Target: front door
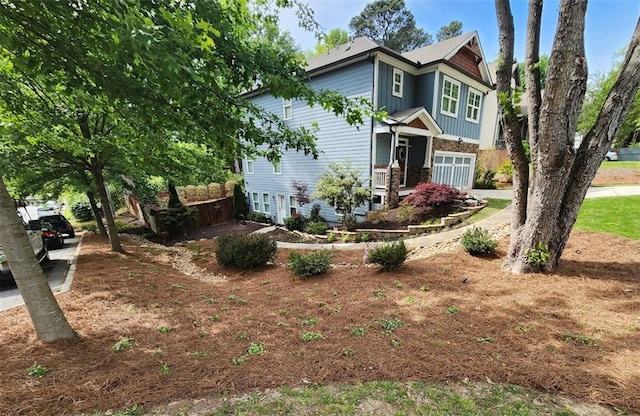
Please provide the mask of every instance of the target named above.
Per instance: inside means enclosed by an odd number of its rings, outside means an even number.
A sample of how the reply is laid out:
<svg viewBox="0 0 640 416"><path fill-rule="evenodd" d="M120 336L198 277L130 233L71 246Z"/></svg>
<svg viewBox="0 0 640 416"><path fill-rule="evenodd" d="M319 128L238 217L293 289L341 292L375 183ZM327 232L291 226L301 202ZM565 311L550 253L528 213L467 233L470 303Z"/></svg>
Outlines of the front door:
<svg viewBox="0 0 640 416"><path fill-rule="evenodd" d="M408 139L398 138L398 143L396 147L396 159L400 167L400 187L406 187L407 165L407 156L409 147L408 144Z"/></svg>
<svg viewBox="0 0 640 416"><path fill-rule="evenodd" d="M286 211L285 196L281 194L278 194L277 197L277 221L275 221L279 224L283 224L284 223L284 219L287 215L286 216Z"/></svg>

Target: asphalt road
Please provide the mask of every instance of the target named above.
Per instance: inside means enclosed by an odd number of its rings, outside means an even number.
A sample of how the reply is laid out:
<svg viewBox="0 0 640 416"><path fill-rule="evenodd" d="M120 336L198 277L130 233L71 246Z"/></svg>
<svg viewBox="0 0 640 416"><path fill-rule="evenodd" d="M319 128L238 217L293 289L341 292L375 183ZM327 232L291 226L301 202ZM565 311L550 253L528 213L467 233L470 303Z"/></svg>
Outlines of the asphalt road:
<svg viewBox="0 0 640 416"><path fill-rule="evenodd" d="M63 285L69 269L70 263L73 258L79 241L78 237L73 238L65 238L65 246L61 249L50 250L49 254L51 261L43 265L43 269L54 294L60 292ZM0 288L0 311L5 310L24 303L17 288L14 283L4 283Z"/></svg>

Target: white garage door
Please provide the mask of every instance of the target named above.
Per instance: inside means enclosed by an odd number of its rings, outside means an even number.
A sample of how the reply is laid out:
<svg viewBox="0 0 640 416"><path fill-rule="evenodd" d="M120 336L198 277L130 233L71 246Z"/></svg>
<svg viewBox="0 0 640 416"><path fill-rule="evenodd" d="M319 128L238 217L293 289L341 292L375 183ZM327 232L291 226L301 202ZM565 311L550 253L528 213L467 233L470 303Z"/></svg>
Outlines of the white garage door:
<svg viewBox="0 0 640 416"><path fill-rule="evenodd" d="M434 157L434 161L432 181L436 183L449 185L461 189L470 189L473 184L474 169L476 156L475 154L436 151Z"/></svg>

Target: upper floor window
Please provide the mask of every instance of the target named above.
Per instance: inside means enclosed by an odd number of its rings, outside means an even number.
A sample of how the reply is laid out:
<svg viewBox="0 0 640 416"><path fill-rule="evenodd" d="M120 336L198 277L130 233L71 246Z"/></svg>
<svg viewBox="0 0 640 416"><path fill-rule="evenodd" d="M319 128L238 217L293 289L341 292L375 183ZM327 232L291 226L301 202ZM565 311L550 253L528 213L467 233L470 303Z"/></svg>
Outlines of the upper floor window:
<svg viewBox="0 0 640 416"><path fill-rule="evenodd" d="M460 92L460 83L451 79L447 77L444 77L443 87L442 92L441 113L450 116L457 117L458 109L458 104Z"/></svg>
<svg viewBox="0 0 640 416"><path fill-rule="evenodd" d="M469 91L467 106L466 111L466 120L471 122L478 123L479 121L479 117L481 105L481 101L482 97L479 92L470 88Z"/></svg>
<svg viewBox="0 0 640 416"><path fill-rule="evenodd" d="M250 159L247 159L247 173L249 174L253 174L254 172L254 161Z"/></svg>
<svg viewBox="0 0 640 416"><path fill-rule="evenodd" d="M293 115L293 111L292 100L290 99L283 99L283 116L285 120L291 119Z"/></svg>
<svg viewBox="0 0 640 416"><path fill-rule="evenodd" d="M403 85L404 73L401 69L394 68L393 71L393 86L392 95L396 97L400 97L401 98L403 94Z"/></svg>
<svg viewBox="0 0 640 416"><path fill-rule="evenodd" d="M280 161L274 161L273 164L273 173L276 174L281 174L281 165Z"/></svg>

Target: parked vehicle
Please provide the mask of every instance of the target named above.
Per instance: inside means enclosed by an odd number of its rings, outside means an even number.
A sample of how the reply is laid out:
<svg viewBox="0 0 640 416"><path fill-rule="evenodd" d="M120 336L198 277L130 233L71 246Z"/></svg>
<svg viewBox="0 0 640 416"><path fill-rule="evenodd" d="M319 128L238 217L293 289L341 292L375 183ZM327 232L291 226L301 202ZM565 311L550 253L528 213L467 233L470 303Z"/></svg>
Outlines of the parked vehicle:
<svg viewBox="0 0 640 416"><path fill-rule="evenodd" d="M62 248L64 245L64 237L52 224L47 222L41 221L42 229L41 228L42 235L45 245L48 250Z"/></svg>
<svg viewBox="0 0 640 416"><path fill-rule="evenodd" d="M619 157L617 151L615 151L611 150L606 153L605 159L608 161L615 161L619 160Z"/></svg>
<svg viewBox="0 0 640 416"><path fill-rule="evenodd" d="M75 233L73 227L63 214L57 214L55 215L50 215L40 216L40 221L48 222L57 230L63 235L65 235L71 238L75 237Z"/></svg>
<svg viewBox="0 0 640 416"><path fill-rule="evenodd" d="M41 224L40 220L31 220L25 227L32 247L35 255L40 263L40 265L49 261L49 255L42 235ZM0 247L0 281L13 281L13 277L9 265L2 247Z"/></svg>

